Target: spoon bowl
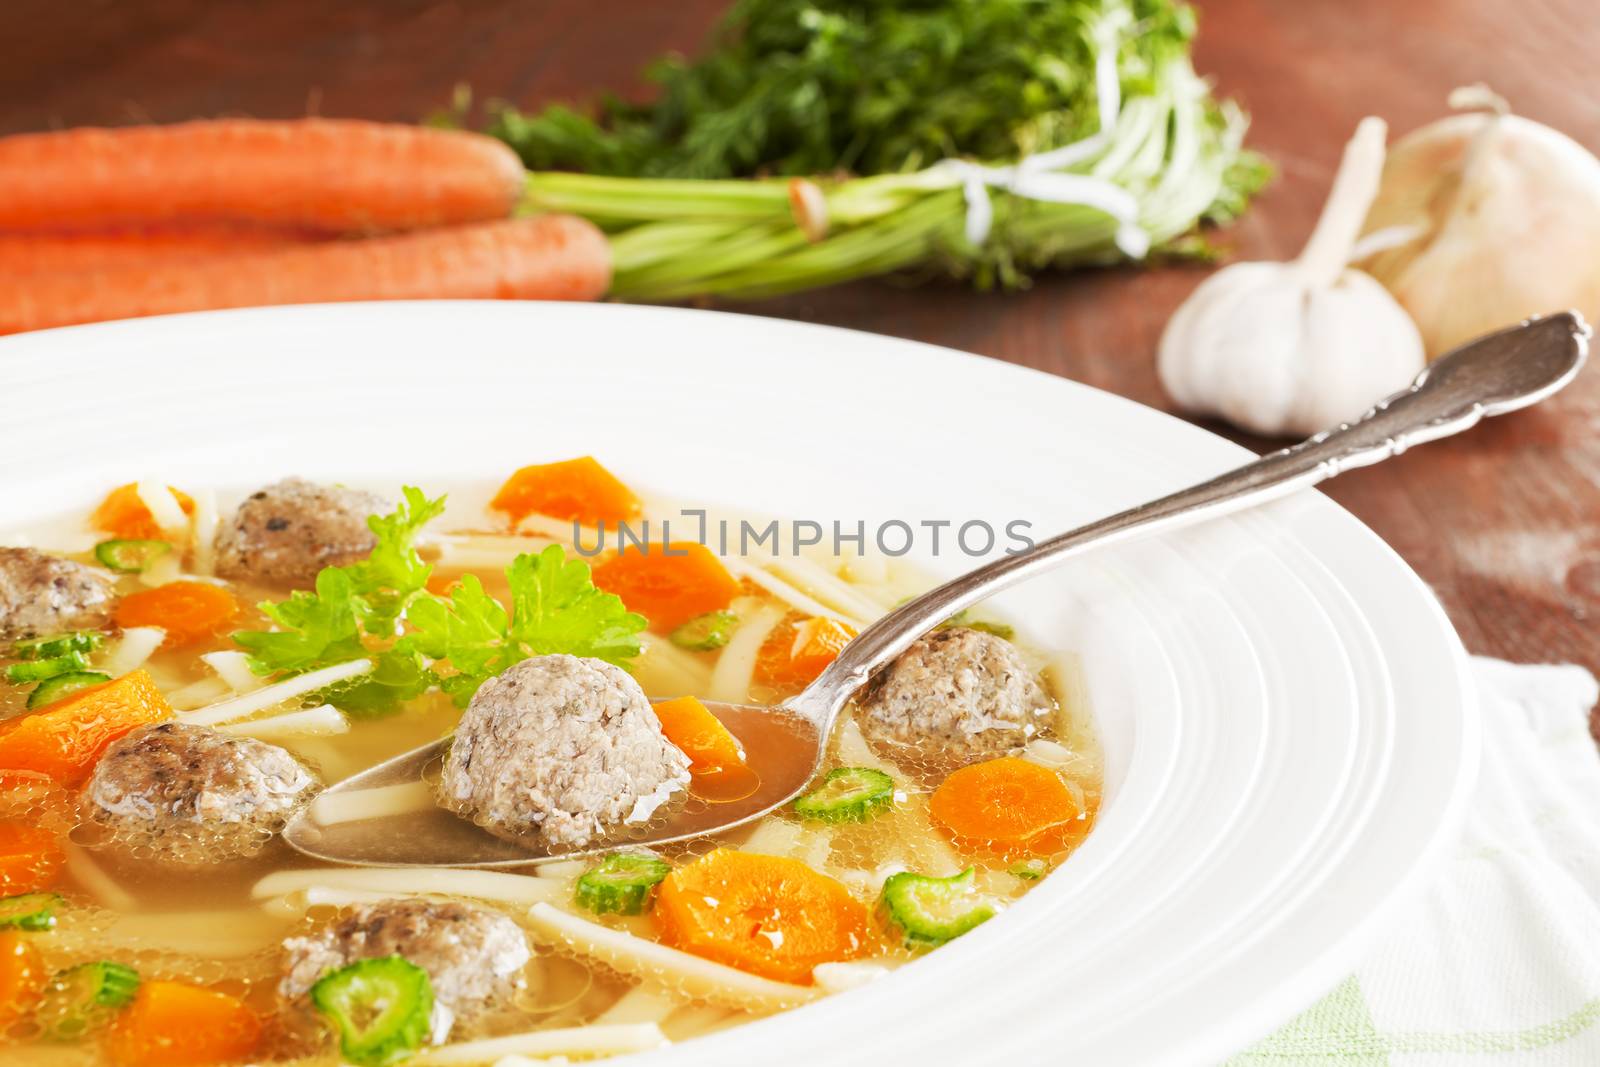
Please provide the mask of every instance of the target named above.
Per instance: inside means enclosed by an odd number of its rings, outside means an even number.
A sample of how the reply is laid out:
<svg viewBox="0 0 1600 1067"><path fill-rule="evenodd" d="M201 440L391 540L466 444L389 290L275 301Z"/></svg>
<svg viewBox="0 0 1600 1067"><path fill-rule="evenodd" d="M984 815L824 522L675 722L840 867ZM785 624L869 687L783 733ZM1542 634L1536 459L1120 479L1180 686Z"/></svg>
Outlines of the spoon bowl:
<svg viewBox="0 0 1600 1067"><path fill-rule="evenodd" d="M720 800L710 781L693 776L688 791L648 820L580 850L550 851L538 839L524 842L505 839L433 802L413 787L436 782L451 741L448 737L402 754L329 787L283 831L290 846L312 858L349 865L372 866L448 866L494 868L523 866L599 854L632 844L664 845L697 838L750 823L784 804L808 785L827 745L814 722L785 708L706 702L705 706L737 737L750 767L759 769L750 792ZM341 803L378 790L398 790L417 802L391 814L359 819L321 819Z"/></svg>

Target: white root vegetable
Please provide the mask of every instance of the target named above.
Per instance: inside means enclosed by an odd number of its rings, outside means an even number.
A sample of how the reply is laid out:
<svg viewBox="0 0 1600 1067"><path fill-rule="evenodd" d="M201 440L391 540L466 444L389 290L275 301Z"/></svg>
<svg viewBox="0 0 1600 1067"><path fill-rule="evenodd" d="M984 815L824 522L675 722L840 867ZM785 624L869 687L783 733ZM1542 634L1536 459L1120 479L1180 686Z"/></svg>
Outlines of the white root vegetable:
<svg viewBox="0 0 1600 1067"><path fill-rule="evenodd" d="M1367 233L1410 232L1414 239L1371 256L1363 266L1387 286L1416 322L1431 359L1481 334L1512 325L1531 315L1575 308L1594 321L1600 309L1600 160L1577 142L1556 130L1510 113L1505 102L1481 85L1452 92L1450 106L1473 111L1434 122L1405 136L1391 150L1376 200L1366 220Z"/></svg>
<svg viewBox="0 0 1600 1067"><path fill-rule="evenodd" d="M235 908L226 910L120 914L107 923L79 923L64 919L51 934L51 949L64 955L91 959L111 951L121 952L144 951L168 952L208 959L241 959L280 945L293 919L252 908Z"/></svg>
<svg viewBox="0 0 1600 1067"><path fill-rule="evenodd" d="M372 670L373 662L365 660L356 660L310 672L180 715L183 721L198 725L213 725L248 716Z"/></svg>
<svg viewBox="0 0 1600 1067"><path fill-rule="evenodd" d="M174 690L166 694L166 698L171 706L180 712L195 709L214 702L233 691L221 680L211 676Z"/></svg>
<svg viewBox="0 0 1600 1067"><path fill-rule="evenodd" d="M1159 371L1164 386L1180 406L1193 413L1218 416L1247 429L1267 435L1307 435L1359 416L1373 403L1411 383L1424 364L1422 340L1406 312L1374 278L1348 267L1355 241L1377 188L1384 155L1385 124L1377 118L1364 119L1347 147L1323 214L1299 259L1289 263L1239 263L1224 267L1201 284L1170 320L1160 342Z"/></svg>
<svg viewBox="0 0 1600 1067"><path fill-rule="evenodd" d="M664 1033L672 1042L682 1042L732 1027L752 1017L746 1013L733 1011L713 1005L688 1005L678 1009L661 1024Z"/></svg>
<svg viewBox="0 0 1600 1067"><path fill-rule="evenodd" d="M577 917L548 903L538 903L528 911L528 924L537 938L597 960L627 976L671 985L690 996L737 1009L761 1012L773 1011L810 1001L820 994L816 989L760 977Z"/></svg>
<svg viewBox="0 0 1600 1067"><path fill-rule="evenodd" d="M314 889L332 889L392 896L401 895L434 895L467 897L515 905L527 905L562 898L564 894L560 884L533 876L484 870L441 868L314 868L273 872L261 878L251 889L252 897L259 900L285 896Z"/></svg>
<svg viewBox="0 0 1600 1067"><path fill-rule="evenodd" d="M348 733L351 728L346 716L331 705L324 704L316 707L260 718L219 725L217 729L222 732L265 740L288 737L314 737L331 736Z"/></svg>
<svg viewBox="0 0 1600 1067"><path fill-rule="evenodd" d="M462 535L433 535L428 543L437 554L439 564L447 568L465 570L501 570L510 565L518 555L536 554L549 545L560 543L569 548L568 543L541 537L466 534Z"/></svg>
<svg viewBox="0 0 1600 1067"><path fill-rule="evenodd" d="M109 652L98 668L113 677L119 677L141 667L160 646L166 635L165 630L155 627L136 627L124 630L119 641Z"/></svg>
<svg viewBox="0 0 1600 1067"><path fill-rule="evenodd" d="M645 984L632 988L592 1021L598 1024L619 1024L649 1022L659 1024L680 1007L680 1003L658 986Z"/></svg>
<svg viewBox="0 0 1600 1067"><path fill-rule="evenodd" d="M69 840L64 843L67 870L77 884L89 892L99 904L110 910L118 912L132 912L137 906L137 902L133 896L104 871L83 847Z"/></svg>
<svg viewBox="0 0 1600 1067"><path fill-rule="evenodd" d="M567 881L575 879L585 873L591 865L590 861L580 860L557 861L541 864L535 868L536 876L549 880Z"/></svg>
<svg viewBox="0 0 1600 1067"><path fill-rule="evenodd" d="M694 654L672 645L669 639L651 634L642 639L642 654L633 664L634 673L642 688L652 696L677 696L708 691L711 672L704 662L695 658Z"/></svg>
<svg viewBox="0 0 1600 1067"><path fill-rule="evenodd" d="M202 654L199 658L209 666L224 683L237 693L253 692L266 684L250 670L248 654L236 651L216 651Z"/></svg>
<svg viewBox="0 0 1600 1067"><path fill-rule="evenodd" d="M850 990L867 984L890 973L891 967L883 962L856 961L828 962L816 965L813 969L813 979L818 986L831 993Z"/></svg>
<svg viewBox="0 0 1600 1067"><path fill-rule="evenodd" d="M773 559L770 569L838 613L853 626L861 628L884 613L879 605L864 597L848 584L805 557L790 556Z"/></svg>
<svg viewBox="0 0 1600 1067"><path fill-rule="evenodd" d="M1022 753L1022 758L1052 769L1068 766L1076 761L1077 756L1070 748L1048 739L1037 738L1028 742Z"/></svg>
<svg viewBox="0 0 1600 1067"><path fill-rule="evenodd" d="M323 826L382 818L430 809L438 806L433 789L428 783L419 781L364 789L337 792L320 795L312 802L311 816L315 822Z"/></svg>
<svg viewBox="0 0 1600 1067"><path fill-rule="evenodd" d="M842 622L850 622L845 616L798 589L762 566L734 557L724 557L723 562L732 575L739 578L746 578L772 596L804 614L835 619Z"/></svg>
<svg viewBox="0 0 1600 1067"><path fill-rule="evenodd" d="M198 575L209 576L214 574L216 532L220 521L215 491L208 488L194 492L195 509L192 518L193 556L193 568Z"/></svg>
<svg viewBox="0 0 1600 1067"><path fill-rule="evenodd" d="M301 918L313 907L344 908L375 904L400 896L424 896L429 894L405 893L386 893L368 890L343 889L334 887L315 886L262 901L264 913L279 919L290 920Z"/></svg>
<svg viewBox="0 0 1600 1067"><path fill-rule="evenodd" d="M731 703L741 703L747 699L759 652L768 635L783 620L785 612L775 606L765 605L742 617L741 622L726 646L722 650L713 669L707 691L709 699Z"/></svg>
<svg viewBox="0 0 1600 1067"><path fill-rule="evenodd" d="M491 1064L506 1056L545 1057L563 1055L604 1056L646 1051L662 1047L669 1043L661 1028L653 1023L605 1025L591 1025L561 1029L550 1029L457 1043L424 1050L405 1061L414 1067L437 1067Z"/></svg>
<svg viewBox="0 0 1600 1067"><path fill-rule="evenodd" d="M136 483L135 491L138 498L148 511L164 537L172 542L181 549L190 533L190 521L177 498L170 488L161 482L144 480Z"/></svg>

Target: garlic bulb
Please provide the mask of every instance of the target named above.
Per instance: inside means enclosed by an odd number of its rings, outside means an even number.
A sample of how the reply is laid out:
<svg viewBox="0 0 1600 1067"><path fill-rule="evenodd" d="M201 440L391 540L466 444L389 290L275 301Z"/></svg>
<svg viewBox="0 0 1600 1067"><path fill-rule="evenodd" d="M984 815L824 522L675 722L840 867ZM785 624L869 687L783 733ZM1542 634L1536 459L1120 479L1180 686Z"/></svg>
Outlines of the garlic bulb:
<svg viewBox="0 0 1600 1067"><path fill-rule="evenodd" d="M1300 258L1289 263L1241 263L1224 267L1201 284L1170 320L1160 342L1158 367L1163 384L1179 405L1196 414L1217 415L1241 427L1267 435L1310 434L1360 415L1375 401L1407 385L1423 367L1423 347L1415 325L1378 281L1345 265L1378 185L1384 156L1385 124L1378 118L1364 118L1346 149L1323 213Z"/></svg>
<svg viewBox="0 0 1600 1067"><path fill-rule="evenodd" d="M1480 85L1454 91L1451 106L1488 108L1435 122L1404 137L1392 150L1366 226L1367 232L1411 233L1415 239L1371 257L1364 266L1391 290L1417 323L1431 359L1465 341L1539 313L1575 308L1593 319L1600 311L1600 160L1570 138L1543 125L1509 114L1504 102Z"/></svg>

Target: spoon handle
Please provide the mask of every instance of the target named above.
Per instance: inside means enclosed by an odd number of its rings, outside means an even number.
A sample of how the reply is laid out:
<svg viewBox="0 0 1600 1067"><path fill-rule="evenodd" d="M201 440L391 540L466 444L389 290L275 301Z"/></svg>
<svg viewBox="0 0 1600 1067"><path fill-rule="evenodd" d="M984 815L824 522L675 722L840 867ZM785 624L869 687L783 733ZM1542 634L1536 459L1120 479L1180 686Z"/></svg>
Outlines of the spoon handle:
<svg viewBox="0 0 1600 1067"><path fill-rule="evenodd" d="M1199 484L1045 540L1025 551L1002 557L911 600L862 631L810 687L787 704L826 731L849 697L917 638L951 616L1015 584L1045 572L1090 549L1232 513L1286 495L1355 468L1375 464L1420 444L1468 430L1483 418L1513 411L1544 399L1572 381L1584 362L1590 330L1579 314L1569 311L1533 319L1461 346L1428 366L1411 386L1382 401L1359 418Z"/></svg>

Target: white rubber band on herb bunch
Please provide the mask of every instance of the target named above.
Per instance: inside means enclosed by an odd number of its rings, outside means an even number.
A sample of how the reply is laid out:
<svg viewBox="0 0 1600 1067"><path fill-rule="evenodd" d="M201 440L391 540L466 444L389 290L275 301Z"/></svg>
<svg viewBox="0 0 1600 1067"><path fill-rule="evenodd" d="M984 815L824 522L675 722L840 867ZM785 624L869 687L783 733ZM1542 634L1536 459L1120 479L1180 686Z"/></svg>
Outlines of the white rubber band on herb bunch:
<svg viewBox="0 0 1600 1067"><path fill-rule="evenodd" d="M994 220L989 189L998 189L1019 197L1052 203L1079 204L1102 211L1119 223L1114 239L1122 252L1132 258L1144 258L1150 247L1150 236L1138 223L1139 202L1132 194L1108 180L1060 171L1092 158L1109 144L1121 112L1120 87L1116 48L1122 20L1108 20L1096 28L1095 35L1098 51L1094 65L1100 129L1089 137L1049 151L1027 156L1012 165L995 167L957 159L944 160L931 169L949 172L961 181L967 208L965 235L972 245L981 245L988 237Z"/></svg>

